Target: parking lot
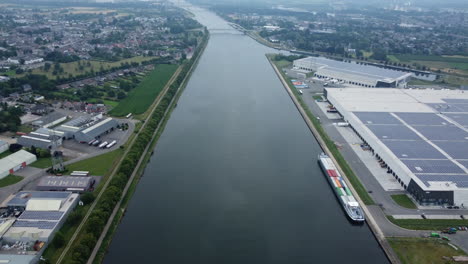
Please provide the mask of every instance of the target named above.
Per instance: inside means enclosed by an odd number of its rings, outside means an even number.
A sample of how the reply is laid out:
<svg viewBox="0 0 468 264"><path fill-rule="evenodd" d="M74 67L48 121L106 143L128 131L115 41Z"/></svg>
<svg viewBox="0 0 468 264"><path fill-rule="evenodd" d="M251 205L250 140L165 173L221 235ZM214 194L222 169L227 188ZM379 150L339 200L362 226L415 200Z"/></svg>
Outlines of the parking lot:
<svg viewBox="0 0 468 264"><path fill-rule="evenodd" d="M113 147L109 148L100 148L97 146L91 146L86 143L79 143L78 141L71 139L63 141L62 145L59 149L69 161L78 158L84 159L91 154L94 156L99 155L108 151L113 150L119 147L126 142L131 134L134 130L135 126L134 122L123 119L118 119L119 123L127 123L129 126L127 130L123 131L120 129L115 129L107 134L101 136L97 139L101 142L106 142L110 143L115 140L117 142Z"/></svg>

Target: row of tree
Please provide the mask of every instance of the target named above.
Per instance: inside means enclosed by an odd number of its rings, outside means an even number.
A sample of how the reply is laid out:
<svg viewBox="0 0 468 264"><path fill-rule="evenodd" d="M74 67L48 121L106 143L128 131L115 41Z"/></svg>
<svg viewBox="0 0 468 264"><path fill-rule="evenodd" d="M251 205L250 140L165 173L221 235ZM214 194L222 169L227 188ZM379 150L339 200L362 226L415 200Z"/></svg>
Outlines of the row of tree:
<svg viewBox="0 0 468 264"><path fill-rule="evenodd" d="M71 261L67 263L75 264L86 263L100 235L114 208L121 197L123 190L135 168L145 149L152 139L152 135L162 120L164 115L176 93L184 78L188 74L191 67L200 53L208 38L207 31L203 43L197 49L192 59L186 62L182 70L161 101L152 115L145 127L140 133L128 153L123 160L116 174L109 183L97 205L91 214L84 226L84 233L78 241L71 247ZM72 221L76 221L75 224L80 223L75 215ZM53 244L60 244L62 241L54 242L58 238L54 238ZM64 238L59 236L59 240Z"/></svg>

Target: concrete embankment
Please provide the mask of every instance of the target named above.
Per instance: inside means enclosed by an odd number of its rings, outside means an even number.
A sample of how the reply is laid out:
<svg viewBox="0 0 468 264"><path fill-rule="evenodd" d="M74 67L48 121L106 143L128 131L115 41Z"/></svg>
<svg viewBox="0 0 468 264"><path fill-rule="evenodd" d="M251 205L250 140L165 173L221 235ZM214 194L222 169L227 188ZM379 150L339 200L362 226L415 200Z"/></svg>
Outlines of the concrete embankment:
<svg viewBox="0 0 468 264"><path fill-rule="evenodd" d="M282 75L280 71L269 57L267 56L268 59L275 72L297 108L304 120L318 142L322 149L333 161L336 165L341 174L344 176L344 179L350 188L353 194L362 206L367 218L366 220L370 228L389 259L392 263L397 264L401 263L389 244L380 228L368 208L365 204L361 199L341 168L317 130L297 99L284 77Z"/></svg>

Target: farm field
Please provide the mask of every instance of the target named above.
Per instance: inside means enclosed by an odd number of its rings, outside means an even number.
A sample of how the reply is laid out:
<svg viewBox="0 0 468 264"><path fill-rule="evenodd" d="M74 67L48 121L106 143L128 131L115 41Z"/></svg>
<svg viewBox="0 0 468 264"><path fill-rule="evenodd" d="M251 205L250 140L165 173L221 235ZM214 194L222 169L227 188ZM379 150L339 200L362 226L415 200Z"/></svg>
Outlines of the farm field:
<svg viewBox="0 0 468 264"><path fill-rule="evenodd" d="M74 77L80 75L84 74L87 72L99 72L103 70L107 70L112 68L121 66L122 63L129 63L136 62L140 63L144 61L148 61L153 59L157 57L147 57L139 56L131 58L113 62L88 60L90 61L84 60L66 63L60 63L60 65L63 69L63 73L57 75L53 75L53 66L46 72L43 67L35 69L31 72L34 74L46 75L48 79L56 79L57 77L68 78L70 75ZM80 70L80 65L82 66Z"/></svg>
<svg viewBox="0 0 468 264"><path fill-rule="evenodd" d="M130 113L137 115L145 112L157 96L161 91L177 69L178 65L161 64L156 66L154 70L144 78L138 86L129 92L128 96L121 101L115 108L111 110L109 114L116 116L124 116Z"/></svg>
<svg viewBox="0 0 468 264"><path fill-rule="evenodd" d="M441 70L442 72L458 74L463 75L468 75L468 57L464 56L437 56L433 55L429 56L423 55L388 55L387 58L392 62L400 62L410 64L416 63L430 68L433 70Z"/></svg>

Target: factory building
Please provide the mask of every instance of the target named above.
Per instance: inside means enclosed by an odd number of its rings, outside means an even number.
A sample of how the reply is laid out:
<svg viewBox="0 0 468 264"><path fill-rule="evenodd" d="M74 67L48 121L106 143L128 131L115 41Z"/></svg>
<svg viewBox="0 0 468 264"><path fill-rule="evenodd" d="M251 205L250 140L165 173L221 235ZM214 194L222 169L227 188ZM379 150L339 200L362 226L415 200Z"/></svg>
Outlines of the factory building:
<svg viewBox="0 0 468 264"><path fill-rule="evenodd" d="M386 167L388 172L421 204L428 205L468 205L468 94L460 90L425 90L349 88L347 89L329 88L325 92L327 98L363 141L369 145L370 149L377 159Z"/></svg>
<svg viewBox="0 0 468 264"><path fill-rule="evenodd" d="M54 141L57 146L60 146L62 143L62 137L58 135L53 135L45 134L37 132L31 132L30 134L24 135L19 138L18 137L17 143L20 144L25 147L31 147L33 146L37 148L46 149L51 149Z"/></svg>
<svg viewBox="0 0 468 264"><path fill-rule="evenodd" d="M2 235L2 242L13 243L18 241L25 242L29 242L42 241L47 243L52 239L54 234L62 225L68 215L78 202L79 195L71 192L42 192L24 191L18 193L7 202L7 208L12 209L18 209L23 210L21 214L6 232Z"/></svg>
<svg viewBox="0 0 468 264"><path fill-rule="evenodd" d="M36 156L24 150L20 150L8 156L1 159L0 160L0 179L5 177L23 168L37 160Z"/></svg>
<svg viewBox="0 0 468 264"><path fill-rule="evenodd" d="M7 142L0 140L0 153L2 153L9 149L9 146Z"/></svg>
<svg viewBox="0 0 468 264"><path fill-rule="evenodd" d="M88 127L78 132L74 135L74 137L77 141L86 143L94 139L96 139L103 135L108 133L112 131L118 126L118 122L115 120L111 118L107 118L107 119L96 121L92 123L88 124Z"/></svg>
<svg viewBox="0 0 468 264"><path fill-rule="evenodd" d="M92 121L90 116L84 115L86 116L81 116L77 118L71 120L55 128L58 131L60 131L64 133L63 137L66 139L73 139L76 133L83 129L84 126Z"/></svg>
<svg viewBox="0 0 468 264"><path fill-rule="evenodd" d="M369 88L382 87L398 87L402 88L406 87L408 81L411 77L413 73L392 70L369 65L365 65L354 62L346 62L333 60L322 57L308 57L293 61L293 67L296 69L311 72L315 72L314 75L319 78L326 79L331 79L355 86L360 86Z"/></svg>
<svg viewBox="0 0 468 264"><path fill-rule="evenodd" d="M32 122L32 125L36 127L42 127L47 128L58 124L66 120L67 118L67 116L58 112L53 112L49 114L45 116L44 116L39 119Z"/></svg>
<svg viewBox="0 0 468 264"><path fill-rule="evenodd" d="M35 189L42 191L68 191L81 193L89 190L94 185L95 181L92 177L67 176L66 176L43 176L37 185Z"/></svg>

